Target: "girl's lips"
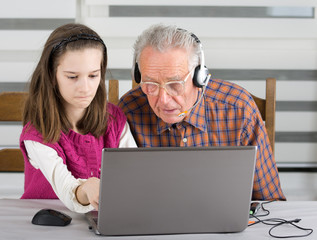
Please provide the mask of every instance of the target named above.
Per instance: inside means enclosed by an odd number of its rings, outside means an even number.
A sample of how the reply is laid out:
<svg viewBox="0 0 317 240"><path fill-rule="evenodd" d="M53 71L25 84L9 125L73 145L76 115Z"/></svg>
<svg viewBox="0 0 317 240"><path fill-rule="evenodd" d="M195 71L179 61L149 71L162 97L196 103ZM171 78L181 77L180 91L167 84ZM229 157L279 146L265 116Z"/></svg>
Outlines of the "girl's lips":
<svg viewBox="0 0 317 240"><path fill-rule="evenodd" d="M79 96L75 98L82 99L88 99L90 97L88 96Z"/></svg>

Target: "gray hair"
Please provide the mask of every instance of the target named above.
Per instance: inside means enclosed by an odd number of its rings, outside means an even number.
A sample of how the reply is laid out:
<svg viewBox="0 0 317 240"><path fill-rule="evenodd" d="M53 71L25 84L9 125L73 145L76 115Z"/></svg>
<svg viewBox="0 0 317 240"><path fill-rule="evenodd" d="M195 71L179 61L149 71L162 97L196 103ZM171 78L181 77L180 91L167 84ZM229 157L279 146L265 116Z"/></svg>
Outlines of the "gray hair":
<svg viewBox="0 0 317 240"><path fill-rule="evenodd" d="M195 66L199 65L201 50L200 45L195 39L191 32L184 30L172 25L171 26L167 26L160 24L152 25L152 26L145 30L143 32L137 39L134 45L134 51L132 71L132 76L134 79L134 71L135 65L139 60L141 53L145 47L150 46L159 51L163 52L172 48L183 48L187 50L190 54L189 55L188 63L189 71Z"/></svg>

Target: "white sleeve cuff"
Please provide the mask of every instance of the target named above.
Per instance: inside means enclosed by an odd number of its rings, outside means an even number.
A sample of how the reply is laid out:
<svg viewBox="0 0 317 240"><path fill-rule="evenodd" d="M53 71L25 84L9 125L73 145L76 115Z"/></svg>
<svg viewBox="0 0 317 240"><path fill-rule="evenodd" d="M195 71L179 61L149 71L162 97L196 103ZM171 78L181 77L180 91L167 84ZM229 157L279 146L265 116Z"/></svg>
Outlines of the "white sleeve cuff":
<svg viewBox="0 0 317 240"><path fill-rule="evenodd" d="M71 195L69 197L65 198L65 204L69 209L78 213L85 213L94 210L94 207L90 204L85 206L79 203L76 197L76 190L78 186L84 183L88 179L76 179L76 181L72 184L68 184L72 186L69 186L70 190L65 192L67 192Z"/></svg>

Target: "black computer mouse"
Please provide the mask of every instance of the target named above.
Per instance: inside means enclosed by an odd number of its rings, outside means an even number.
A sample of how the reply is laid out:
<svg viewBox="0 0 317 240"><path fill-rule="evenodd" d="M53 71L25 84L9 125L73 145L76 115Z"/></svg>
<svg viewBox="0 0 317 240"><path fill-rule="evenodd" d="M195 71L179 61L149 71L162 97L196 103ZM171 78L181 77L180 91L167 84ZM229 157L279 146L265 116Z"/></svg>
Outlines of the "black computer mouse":
<svg viewBox="0 0 317 240"><path fill-rule="evenodd" d="M32 220L32 223L36 225L56 226L65 226L69 224L71 222L72 218L69 216L63 213L56 210L50 209L42 209L35 214Z"/></svg>

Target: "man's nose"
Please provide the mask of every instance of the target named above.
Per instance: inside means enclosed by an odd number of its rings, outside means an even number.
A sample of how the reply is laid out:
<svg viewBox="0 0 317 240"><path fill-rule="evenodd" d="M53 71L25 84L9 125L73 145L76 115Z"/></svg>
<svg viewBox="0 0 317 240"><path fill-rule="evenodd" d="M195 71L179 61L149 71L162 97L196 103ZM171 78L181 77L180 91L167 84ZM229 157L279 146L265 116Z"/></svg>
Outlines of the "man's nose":
<svg viewBox="0 0 317 240"><path fill-rule="evenodd" d="M165 88L160 88L158 98L159 96L159 101L164 104L168 103L170 101L171 97L167 92Z"/></svg>

